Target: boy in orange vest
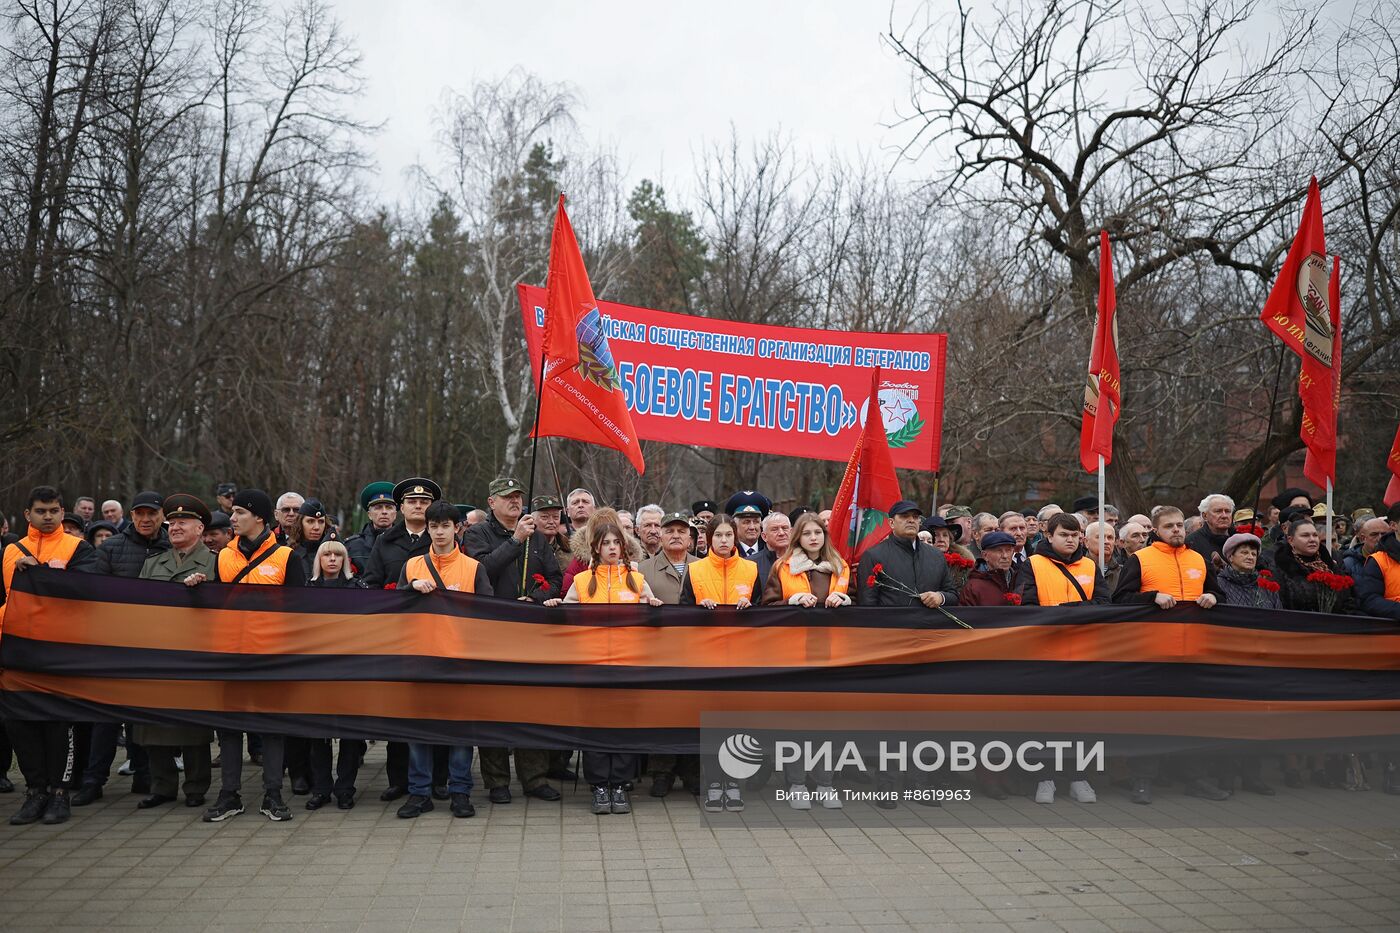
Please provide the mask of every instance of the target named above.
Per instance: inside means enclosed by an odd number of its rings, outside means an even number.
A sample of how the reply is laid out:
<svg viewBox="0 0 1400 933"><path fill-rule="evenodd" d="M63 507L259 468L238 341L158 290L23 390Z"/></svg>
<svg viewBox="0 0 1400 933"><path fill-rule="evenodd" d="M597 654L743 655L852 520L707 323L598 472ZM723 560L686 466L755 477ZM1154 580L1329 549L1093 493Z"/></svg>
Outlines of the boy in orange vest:
<svg viewBox="0 0 1400 933"><path fill-rule="evenodd" d="M458 549L456 535L462 516L455 505L440 499L429 505L425 515L430 548L427 554L412 557L404 564L396 589L428 594L438 591L493 596L490 580L481 564ZM413 742L409 744L408 798L396 813L399 818L410 819L432 810L433 744ZM450 745L448 754L450 810L454 817L467 818L474 816L475 810L470 798L472 787L472 745Z"/></svg>

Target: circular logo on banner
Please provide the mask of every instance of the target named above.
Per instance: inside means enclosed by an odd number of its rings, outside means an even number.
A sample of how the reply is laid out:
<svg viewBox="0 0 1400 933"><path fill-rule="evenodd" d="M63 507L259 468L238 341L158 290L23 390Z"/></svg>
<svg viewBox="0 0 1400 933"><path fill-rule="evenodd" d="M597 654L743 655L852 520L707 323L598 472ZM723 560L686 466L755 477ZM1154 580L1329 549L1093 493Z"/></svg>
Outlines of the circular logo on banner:
<svg viewBox="0 0 1400 933"><path fill-rule="evenodd" d="M904 448L916 440L925 426L925 422L919 415L917 407L918 387L908 383L900 384L884 382L878 392L878 402L884 427L889 445L892 449ZM860 423L864 426L871 400L867 399L860 411Z"/></svg>
<svg viewBox="0 0 1400 933"><path fill-rule="evenodd" d="M731 778L738 780L750 778L759 771L763 758L762 746L757 739L745 733L736 733L727 738L718 749L717 756L722 771Z"/></svg>

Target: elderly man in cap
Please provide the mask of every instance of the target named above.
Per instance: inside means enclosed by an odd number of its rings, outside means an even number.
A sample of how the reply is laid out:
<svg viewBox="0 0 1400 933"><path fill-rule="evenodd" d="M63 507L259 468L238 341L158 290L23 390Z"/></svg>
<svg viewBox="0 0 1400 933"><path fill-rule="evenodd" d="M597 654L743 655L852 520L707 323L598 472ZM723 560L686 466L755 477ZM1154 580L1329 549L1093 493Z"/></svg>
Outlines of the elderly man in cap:
<svg viewBox="0 0 1400 933"><path fill-rule="evenodd" d="M514 478L502 476L490 482L487 505L490 513L486 521L468 528L464 537L466 553L481 563L497 597L538 602L562 595L562 575L551 544L540 530L536 516L524 513L524 485ZM548 784L549 751L517 748L515 752L516 771L527 796L549 801L561 799L559 791ZM488 788L488 798L494 805L511 803L509 783L509 749L497 747L480 747L479 754L483 780Z"/></svg>
<svg viewBox="0 0 1400 933"><path fill-rule="evenodd" d="M398 507L393 496L394 484L388 481L375 481L365 486L360 493L359 502L367 517L367 521L358 533L347 538L344 542L352 565L356 574L363 575L368 567L369 559L375 543L382 534L392 527L398 516Z"/></svg>
<svg viewBox="0 0 1400 933"><path fill-rule="evenodd" d="M156 491L142 491L133 499L129 523L97 548L96 573L133 578L139 577L146 560L170 549L170 541L163 527L163 497ZM86 767L82 776L82 785L70 800L74 807L86 806L101 798L110 773L123 727L121 723L99 722L92 725ZM150 775L146 750L135 740L130 738L131 729L128 725L127 755L132 767L132 793L150 793Z"/></svg>
<svg viewBox="0 0 1400 933"><path fill-rule="evenodd" d="M738 541L737 546L739 556L751 560L757 561L759 553L763 548L761 541L763 519L772 509L771 499L751 489L734 493L726 502L724 512L735 519ZM760 590L764 580L760 579L756 586Z"/></svg>
<svg viewBox="0 0 1400 933"><path fill-rule="evenodd" d="M861 558L858 577L861 583L857 601L863 606L924 606L931 609L958 604L958 598L943 554L936 548L918 541L918 533L923 515L919 506L910 500L899 500L889 510L891 533L887 538L866 551Z"/></svg>
<svg viewBox="0 0 1400 933"><path fill-rule="evenodd" d="M537 530L544 535L553 548L556 560L560 566L566 566L571 558L568 529L562 523L563 505L556 496L546 495L535 496L532 502L532 509L537 521Z"/></svg>
<svg viewBox="0 0 1400 933"><path fill-rule="evenodd" d="M212 730L203 727L168 725L136 725L133 730L136 740L147 750L150 762L151 794L137 803L138 809L147 809L174 802L180 789L176 755L183 757L185 806L193 808L203 806L212 781L210 743L214 737ZM202 541L206 527L212 520L212 513L201 500L190 494L176 494L165 498L164 505L170 548L147 559L140 573L141 578L185 583L197 573L211 579L217 572L217 558Z"/></svg>

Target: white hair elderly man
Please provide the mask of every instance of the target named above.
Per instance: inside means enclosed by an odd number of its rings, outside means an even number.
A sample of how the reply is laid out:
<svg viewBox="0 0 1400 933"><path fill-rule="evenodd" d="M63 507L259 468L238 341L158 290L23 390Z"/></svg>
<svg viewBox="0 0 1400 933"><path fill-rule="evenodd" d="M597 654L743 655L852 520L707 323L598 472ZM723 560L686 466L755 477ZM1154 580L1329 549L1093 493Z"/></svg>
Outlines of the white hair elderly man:
<svg viewBox="0 0 1400 933"><path fill-rule="evenodd" d="M645 505L638 509L635 516L637 536L641 542L648 557L654 557L662 548L662 522L666 511L658 504L653 503Z"/></svg>
<svg viewBox="0 0 1400 933"><path fill-rule="evenodd" d="M1223 566L1223 548L1231 533L1231 519L1235 509L1235 504L1232 498L1223 494L1211 494L1204 497L1198 505L1198 512L1202 522L1201 527L1188 535L1186 545L1204 558L1208 565Z"/></svg>
<svg viewBox="0 0 1400 933"><path fill-rule="evenodd" d="M279 541L285 541L300 520L300 508L305 500L300 493L293 491L283 492L276 502L276 517L278 524L276 531Z"/></svg>
<svg viewBox="0 0 1400 933"><path fill-rule="evenodd" d="M756 589L764 585L771 570L779 558L787 549L790 543L792 526L790 516L774 510L763 518L760 526L762 539L764 546L759 549L754 560L758 567Z"/></svg>
<svg viewBox="0 0 1400 933"><path fill-rule="evenodd" d="M1146 546L1149 532L1149 528L1135 521L1128 521L1118 531L1118 541L1122 559Z"/></svg>

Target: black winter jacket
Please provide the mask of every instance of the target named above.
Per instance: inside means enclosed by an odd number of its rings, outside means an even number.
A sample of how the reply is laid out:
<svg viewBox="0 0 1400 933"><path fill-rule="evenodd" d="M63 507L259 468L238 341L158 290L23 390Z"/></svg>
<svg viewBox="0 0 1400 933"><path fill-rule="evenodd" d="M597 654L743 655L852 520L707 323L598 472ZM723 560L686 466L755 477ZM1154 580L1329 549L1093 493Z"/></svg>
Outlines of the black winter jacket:
<svg viewBox="0 0 1400 933"><path fill-rule="evenodd" d="M375 543L388 529L381 531L375 528L371 523L367 522L358 534L347 537L344 541L351 562L357 574L363 574L366 570Z"/></svg>
<svg viewBox="0 0 1400 933"><path fill-rule="evenodd" d="M1308 581L1307 577L1314 569L1301 564L1285 537L1275 549L1273 562L1275 579L1282 586L1279 595L1283 609L1312 612L1324 611L1319 600L1327 589L1323 584ZM1353 595L1351 589L1338 593L1330 612L1337 614L1346 614L1352 609ZM1324 545L1319 547L1317 557L1326 565L1330 572L1338 572L1335 563Z"/></svg>
<svg viewBox="0 0 1400 933"><path fill-rule="evenodd" d="M402 567L411 557L428 553L432 542L426 528L414 539L407 530L401 518L376 538L366 566L360 576L367 588L380 589L391 583L396 586Z"/></svg>
<svg viewBox="0 0 1400 933"><path fill-rule="evenodd" d="M512 532L504 527L493 513L488 513L487 519L468 528L464 535L464 551L471 557L480 562L490 581L494 596L512 599L524 595L537 602L564 595L561 590L563 576L548 538L538 530L524 543L516 543ZM528 563L525 569L525 592L521 592L521 558L528 548ZM537 575L545 580L542 585Z"/></svg>
<svg viewBox="0 0 1400 933"><path fill-rule="evenodd" d="M147 559L168 550L171 546L166 530L162 527L153 541L139 535L133 526L128 526L121 531L111 536L97 549L95 572L102 574L138 578Z"/></svg>
<svg viewBox="0 0 1400 933"><path fill-rule="evenodd" d="M865 552L860 561L858 603L863 606L910 606L923 605L916 596L909 596L889 584L889 580L896 581L915 593L937 591L943 594L945 607L958 606L958 597L945 558L940 550L917 540L905 541L891 535ZM874 587L865 585L877 563L883 565L883 570Z"/></svg>

